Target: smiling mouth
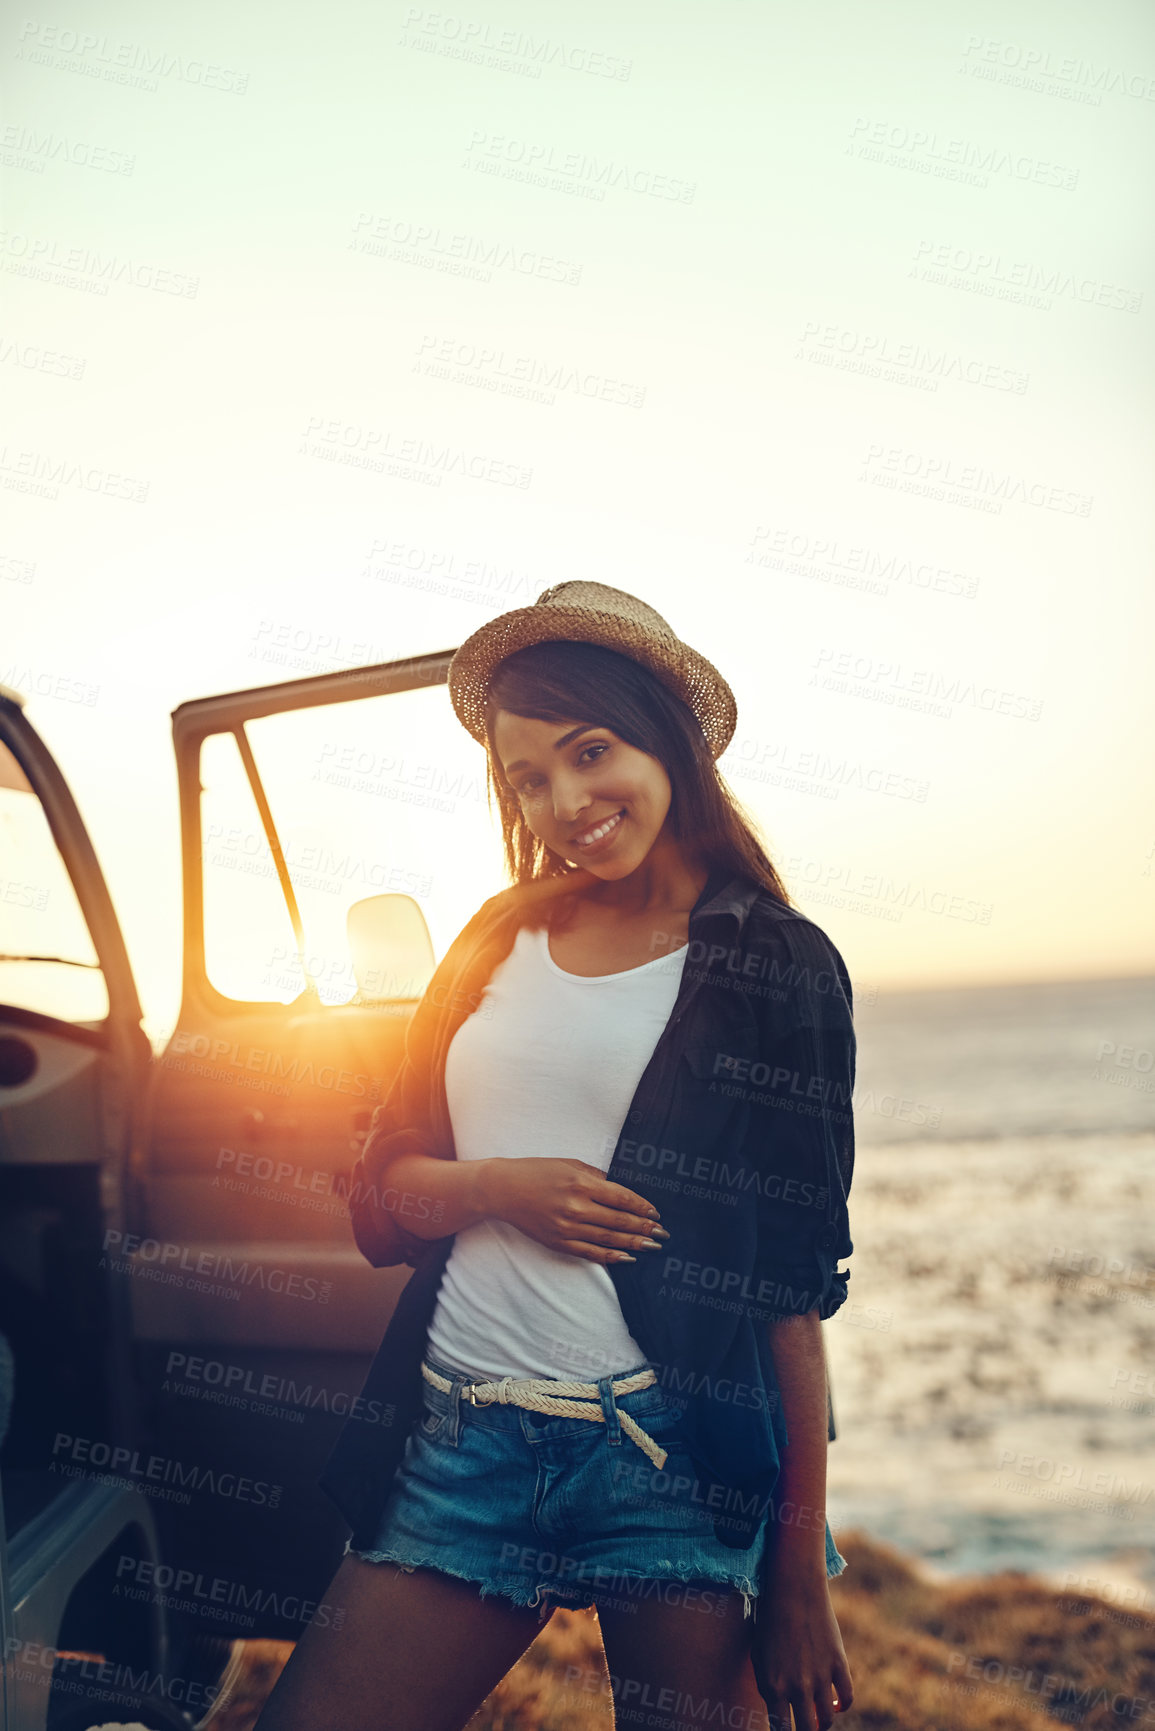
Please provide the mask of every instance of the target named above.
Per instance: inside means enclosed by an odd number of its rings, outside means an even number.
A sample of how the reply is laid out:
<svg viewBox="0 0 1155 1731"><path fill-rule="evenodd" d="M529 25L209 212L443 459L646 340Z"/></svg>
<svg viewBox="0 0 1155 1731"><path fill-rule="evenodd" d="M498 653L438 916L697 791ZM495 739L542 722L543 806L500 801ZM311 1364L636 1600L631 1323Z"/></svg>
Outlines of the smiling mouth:
<svg viewBox="0 0 1155 1731"><path fill-rule="evenodd" d="M571 839L570 845L578 847L589 847L602 840L616 830L625 815L624 808L611 817L578 836Z"/></svg>

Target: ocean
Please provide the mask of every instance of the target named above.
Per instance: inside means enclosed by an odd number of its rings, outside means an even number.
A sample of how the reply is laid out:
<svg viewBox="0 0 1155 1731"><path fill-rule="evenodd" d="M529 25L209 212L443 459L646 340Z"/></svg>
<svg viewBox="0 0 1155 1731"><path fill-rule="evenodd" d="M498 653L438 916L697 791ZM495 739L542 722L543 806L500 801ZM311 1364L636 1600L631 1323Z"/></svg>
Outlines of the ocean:
<svg viewBox="0 0 1155 1731"><path fill-rule="evenodd" d="M856 1169L849 1203L853 1253L848 1302L824 1327L838 1437L829 1449L828 1502L832 1529L857 1527L913 1553L942 1575L1022 1568L1063 1585L1155 1609L1155 979L1135 978L883 994L857 1007Z"/></svg>

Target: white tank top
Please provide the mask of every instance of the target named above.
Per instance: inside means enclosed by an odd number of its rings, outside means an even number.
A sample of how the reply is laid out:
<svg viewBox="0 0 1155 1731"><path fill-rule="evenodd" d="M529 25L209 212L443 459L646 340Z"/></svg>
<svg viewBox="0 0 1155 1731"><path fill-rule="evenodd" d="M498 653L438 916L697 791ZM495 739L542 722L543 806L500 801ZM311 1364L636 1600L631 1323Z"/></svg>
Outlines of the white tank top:
<svg viewBox="0 0 1155 1731"><path fill-rule="evenodd" d="M460 1027L446 1052L445 1085L457 1159L568 1156L606 1171L635 1092L676 1000L688 947L623 972L589 977L570 974L553 962L545 928L520 928L511 952L494 971L477 1009ZM647 1357L626 1326L607 1267L548 1248L502 1221L487 1219L458 1232L447 1261L428 1334L428 1347L440 1361L456 1369L497 1377L552 1377L588 1381L643 1365Z"/></svg>

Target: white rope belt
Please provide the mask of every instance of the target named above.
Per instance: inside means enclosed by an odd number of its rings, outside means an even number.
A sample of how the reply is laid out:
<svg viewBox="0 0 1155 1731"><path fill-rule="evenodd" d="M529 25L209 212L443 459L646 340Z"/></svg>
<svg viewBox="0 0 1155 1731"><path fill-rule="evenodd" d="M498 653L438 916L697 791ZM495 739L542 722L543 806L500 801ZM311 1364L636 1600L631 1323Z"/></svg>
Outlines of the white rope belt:
<svg viewBox="0 0 1155 1731"><path fill-rule="evenodd" d="M605 1415L596 1383L562 1381L551 1379L516 1379L506 1376L497 1381L469 1382L462 1389L472 1405L509 1404L555 1416L579 1417L605 1423ZM668 1452L656 1444L626 1411L618 1411L621 1428L661 1471ZM650 1386L658 1380L654 1370L649 1368L626 1377L615 1379L611 1386L615 1396ZM421 1367L423 1378L445 1393L452 1389L452 1382L435 1371L423 1361Z"/></svg>

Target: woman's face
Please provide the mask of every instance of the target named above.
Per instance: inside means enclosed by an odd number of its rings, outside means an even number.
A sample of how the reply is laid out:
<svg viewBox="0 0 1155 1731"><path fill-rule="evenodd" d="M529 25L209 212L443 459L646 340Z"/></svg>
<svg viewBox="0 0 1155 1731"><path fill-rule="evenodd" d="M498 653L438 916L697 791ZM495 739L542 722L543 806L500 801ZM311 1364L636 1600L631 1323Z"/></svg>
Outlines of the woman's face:
<svg viewBox="0 0 1155 1731"><path fill-rule="evenodd" d="M499 709L493 727L494 743L506 780L517 795L525 821L534 834L560 856L606 880L626 877L644 861L663 827L671 802L671 783L660 761L625 742L611 729L574 720L558 722L527 718Z"/></svg>

